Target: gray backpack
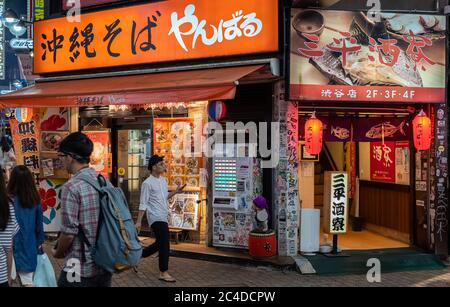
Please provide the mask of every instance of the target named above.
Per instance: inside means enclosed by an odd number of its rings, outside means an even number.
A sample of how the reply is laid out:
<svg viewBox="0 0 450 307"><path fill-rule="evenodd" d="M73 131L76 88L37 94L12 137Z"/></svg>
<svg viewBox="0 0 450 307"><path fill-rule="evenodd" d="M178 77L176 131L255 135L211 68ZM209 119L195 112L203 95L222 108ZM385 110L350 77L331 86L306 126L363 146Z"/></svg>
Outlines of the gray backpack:
<svg viewBox="0 0 450 307"><path fill-rule="evenodd" d="M79 230L79 237L89 248L94 261L98 266L112 273L119 273L128 269L137 267L142 254L142 248L138 236L124 193L120 188L116 188L106 182L105 178L100 174L96 180L89 176L85 175L77 177L98 190L100 201L100 213L99 217L96 241L94 247L90 244L81 228Z"/></svg>

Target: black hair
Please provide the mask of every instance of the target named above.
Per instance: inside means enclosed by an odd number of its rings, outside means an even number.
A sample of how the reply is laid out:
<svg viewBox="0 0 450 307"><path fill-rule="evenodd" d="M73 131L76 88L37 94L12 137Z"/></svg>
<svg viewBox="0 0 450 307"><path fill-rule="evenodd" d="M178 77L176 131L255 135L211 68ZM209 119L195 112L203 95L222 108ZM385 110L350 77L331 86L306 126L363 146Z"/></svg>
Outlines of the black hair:
<svg viewBox="0 0 450 307"><path fill-rule="evenodd" d="M93 151L93 143L88 137L88 136L80 132L72 133L65 138L63 140L60 144L58 151L64 154L67 154L80 163L86 164L90 163L90 157Z"/></svg>
<svg viewBox="0 0 450 307"><path fill-rule="evenodd" d="M11 201L6 191L6 187L4 174L4 170L0 167L0 231L5 231L6 228L8 224L10 217L10 201Z"/></svg>
<svg viewBox="0 0 450 307"><path fill-rule="evenodd" d="M0 142L0 145L3 152L9 152L11 149L11 145L10 145L8 140L6 136L4 135L3 135Z"/></svg>
<svg viewBox="0 0 450 307"><path fill-rule="evenodd" d="M37 205L41 204L41 200L35 184L35 181L31 172L27 167L22 165L23 166L17 166L13 168L7 188L9 195L18 197L23 208L32 208Z"/></svg>
<svg viewBox="0 0 450 307"><path fill-rule="evenodd" d="M154 166L159 163L159 162L164 161L164 157L163 157L156 155L152 155L154 156L150 157L148 165L148 170L151 171L152 171L153 167Z"/></svg>

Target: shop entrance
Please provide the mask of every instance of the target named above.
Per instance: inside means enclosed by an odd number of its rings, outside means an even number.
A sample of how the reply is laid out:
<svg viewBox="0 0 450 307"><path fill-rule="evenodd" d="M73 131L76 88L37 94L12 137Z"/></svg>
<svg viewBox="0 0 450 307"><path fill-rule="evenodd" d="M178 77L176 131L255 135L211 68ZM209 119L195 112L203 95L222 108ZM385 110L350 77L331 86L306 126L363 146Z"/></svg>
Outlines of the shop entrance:
<svg viewBox="0 0 450 307"><path fill-rule="evenodd" d="M147 163L148 159L151 155L152 141L152 129L144 126L143 127L121 128L115 131L115 136L117 148L117 171L115 177L117 185L123 190L126 197L134 220L136 220L139 210L140 194L142 183L148 176L148 172Z"/></svg>
<svg viewBox="0 0 450 307"><path fill-rule="evenodd" d="M318 113L317 116L324 124L323 136L324 140L321 154L317 156L309 156L300 149L299 182L301 208L314 208L320 210L320 244L332 243L332 236L323 233L325 207L324 200L324 187L326 172L331 171L347 172L349 180L349 220L346 235L339 235L339 248L343 250L365 250L409 247L413 242L413 196L414 177L412 173L414 161L410 154L415 152L412 147L409 123L410 119L409 113L397 113L387 114L365 113L343 114ZM300 140L302 140L304 124L310 114L300 112Z"/></svg>

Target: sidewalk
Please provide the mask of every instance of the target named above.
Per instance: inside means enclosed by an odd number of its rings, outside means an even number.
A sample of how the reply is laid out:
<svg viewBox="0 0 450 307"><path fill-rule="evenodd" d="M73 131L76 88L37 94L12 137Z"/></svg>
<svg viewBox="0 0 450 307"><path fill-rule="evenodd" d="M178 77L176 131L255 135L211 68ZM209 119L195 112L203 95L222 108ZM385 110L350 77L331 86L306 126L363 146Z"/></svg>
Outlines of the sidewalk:
<svg viewBox="0 0 450 307"><path fill-rule="evenodd" d="M177 278L177 282L173 284L168 284L158 280L158 257L149 257L141 261L138 274L130 271L113 276L113 287L120 287L247 287L286 287L345 287L388 286L396 287L403 286L433 286L450 287L450 267L438 270L390 273L382 274L381 283L377 284L368 283L365 275L345 275L331 276L303 275L291 270L284 270L263 266L259 267L238 265L171 257L170 262L170 270L172 275ZM64 261L51 259L58 276ZM45 249L49 253L49 245Z"/></svg>

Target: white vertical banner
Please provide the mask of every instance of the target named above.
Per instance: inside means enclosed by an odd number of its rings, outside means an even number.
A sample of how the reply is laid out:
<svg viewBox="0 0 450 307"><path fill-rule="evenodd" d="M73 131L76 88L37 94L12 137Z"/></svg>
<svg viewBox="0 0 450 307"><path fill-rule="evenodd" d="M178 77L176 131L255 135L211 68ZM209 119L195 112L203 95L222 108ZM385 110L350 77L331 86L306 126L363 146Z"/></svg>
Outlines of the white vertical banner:
<svg viewBox="0 0 450 307"><path fill-rule="evenodd" d="M347 232L348 222L348 174L345 172L325 172L324 202L325 208L325 215L324 232L331 234L344 234Z"/></svg>

